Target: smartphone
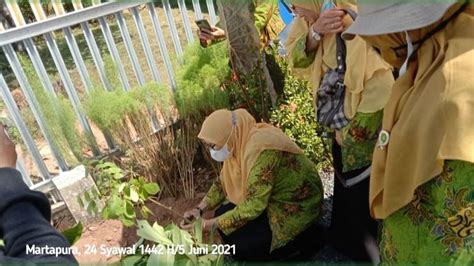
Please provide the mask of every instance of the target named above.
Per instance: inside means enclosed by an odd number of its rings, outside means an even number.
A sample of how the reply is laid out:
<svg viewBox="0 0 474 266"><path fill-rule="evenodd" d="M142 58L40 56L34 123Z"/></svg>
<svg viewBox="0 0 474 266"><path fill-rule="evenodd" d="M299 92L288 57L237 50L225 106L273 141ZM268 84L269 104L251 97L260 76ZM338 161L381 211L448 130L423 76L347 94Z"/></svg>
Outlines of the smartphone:
<svg viewBox="0 0 474 266"><path fill-rule="evenodd" d="M199 28L200 30L205 29L209 31L212 31L211 25L209 23L206 19L202 19L200 20L196 20L195 22ZM200 39L200 44L202 47L206 47L208 46L208 42L206 40Z"/></svg>
<svg viewBox="0 0 474 266"><path fill-rule="evenodd" d="M212 31L212 29L210 24L206 19L202 19L200 20L196 20L195 22L200 29L205 29L211 31Z"/></svg>
<svg viewBox="0 0 474 266"><path fill-rule="evenodd" d="M321 13L323 13L328 10L332 9L336 7L335 3L331 0L325 0L323 3L321 10Z"/></svg>

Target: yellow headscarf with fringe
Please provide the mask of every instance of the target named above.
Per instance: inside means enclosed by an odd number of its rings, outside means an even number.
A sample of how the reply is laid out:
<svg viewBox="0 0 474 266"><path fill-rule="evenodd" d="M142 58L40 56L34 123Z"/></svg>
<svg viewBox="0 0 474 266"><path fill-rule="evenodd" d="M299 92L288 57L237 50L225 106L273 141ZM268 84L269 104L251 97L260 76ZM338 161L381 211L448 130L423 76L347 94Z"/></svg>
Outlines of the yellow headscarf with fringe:
<svg viewBox="0 0 474 266"><path fill-rule="evenodd" d="M279 129L269 124L263 123L256 123L255 119L244 109L239 109L234 111L236 118L236 126L233 128L231 111L222 109L214 112L205 119L198 137L205 141L222 147L225 143L227 139L229 139L227 144L230 151L232 151L232 157L224 161L223 167L221 173L221 181L228 200L236 205L242 202L246 199L247 191L247 180L251 170L259 156L265 150L273 150L284 151L296 154L301 154L304 152Z"/></svg>
<svg viewBox="0 0 474 266"><path fill-rule="evenodd" d="M355 116L356 112L371 113L381 110L387 102L394 81L389 64L382 60L373 48L366 43L363 39L357 37L352 41L346 43L347 50L346 61L347 69L344 82L347 88L346 89L344 110L347 117L351 119ZM292 68L295 76L308 80L315 91L316 91L325 72L329 69L335 69L337 65L336 58L336 34L326 34L322 39L317 49L314 60L310 66L305 68ZM302 17L295 17L289 36L285 45L291 61L293 52L301 38L306 38L309 31L309 25ZM304 8L315 12L319 15L323 1L321 0L291 0L290 2L296 6ZM357 12L355 1L335 1L338 8L349 8ZM350 25L352 20L347 14L343 21L346 30ZM316 98L317 93L313 93Z"/></svg>

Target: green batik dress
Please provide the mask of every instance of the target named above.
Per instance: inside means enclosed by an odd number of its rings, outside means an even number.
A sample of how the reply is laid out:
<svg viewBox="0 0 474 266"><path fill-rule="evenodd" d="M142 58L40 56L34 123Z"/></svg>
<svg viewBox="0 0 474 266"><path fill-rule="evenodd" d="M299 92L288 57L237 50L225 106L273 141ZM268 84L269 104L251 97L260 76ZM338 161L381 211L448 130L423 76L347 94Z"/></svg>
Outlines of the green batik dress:
<svg viewBox="0 0 474 266"><path fill-rule="evenodd" d="M381 247L382 263L387 264L411 264L444 265L448 264L457 265L474 265L474 189L474 164L460 161L450 161L445 164L444 173L418 188L415 192L413 201L384 220L381 235Z"/></svg>
<svg viewBox="0 0 474 266"><path fill-rule="evenodd" d="M306 156L271 150L266 150L261 153L249 174L246 200L239 204L232 210L217 218L217 226L224 234L228 235L255 219L266 210L272 234L272 243L270 252L285 245L310 226L320 217L321 213L324 193L321 181L314 165ZM225 201L225 194L220 180L218 178L204 198L210 209L216 207Z"/></svg>

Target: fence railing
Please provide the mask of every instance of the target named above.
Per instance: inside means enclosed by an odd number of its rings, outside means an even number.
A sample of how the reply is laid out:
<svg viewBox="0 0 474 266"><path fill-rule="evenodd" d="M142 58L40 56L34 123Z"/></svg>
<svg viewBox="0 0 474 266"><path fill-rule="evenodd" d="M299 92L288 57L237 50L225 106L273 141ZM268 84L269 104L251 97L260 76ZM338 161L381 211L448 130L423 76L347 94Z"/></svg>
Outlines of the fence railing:
<svg viewBox="0 0 474 266"><path fill-rule="evenodd" d="M29 4L36 21L28 24L17 1L6 0L5 4L15 26L6 30L0 22L0 45L9 67L0 69L0 87L1 95L9 116L15 125L28 152L19 160L18 168L22 173L25 183L30 187L50 194L54 204L62 201L50 180L58 173L53 174L46 164L37 142L30 131L11 91L19 87L32 113L42 135L60 172L68 171L75 165L69 165L57 144L45 119L44 114L19 58L16 44L22 44L40 81L43 90L51 97L58 97L55 87L55 81L50 78L51 68L45 65L45 56L52 59L52 63L77 118L82 132L91 136L96 134L83 110L79 90L79 86L86 95L94 88L91 72L97 76L102 87L108 90L112 89L112 82L107 76L104 56L110 57L117 68L121 88L127 92L132 88L132 84L143 85L151 81L168 85L172 90L176 89L175 70L172 58L179 58L183 53L183 43L188 44L194 41L192 21L203 17L199 0L192 0L192 10L188 10L184 0L177 0L177 10L172 8L169 0L162 0L158 9L153 2L143 0L123 1L103 3L99 0L92 0L93 6L83 7L81 1L72 1L73 9L67 13L61 1L52 1L54 14L47 15L40 0L30 0ZM207 15L213 24L218 21L212 0L206 0ZM29 158L35 165L36 178L32 178L25 167L25 158ZM72 58L72 64L66 64L65 51L60 49L58 42L62 37L65 41L66 50ZM107 152L100 148L96 140L91 142L92 154L97 156ZM114 150L114 145L112 139L104 133L108 150ZM81 49L77 36L78 31L84 36L85 44ZM144 16L149 16L152 25L144 23ZM137 46L143 50L141 59L137 53ZM88 51L89 61L84 58L85 46ZM124 61L132 62L130 68L125 68ZM98 34L104 39L100 44L97 39ZM120 53L119 42L126 53ZM158 128L158 123L152 119L154 127ZM164 71L159 69L160 62L164 67ZM72 74L80 77L73 81ZM129 26L132 20L135 27ZM170 42L174 49L169 50ZM118 30L121 35L114 34Z"/></svg>

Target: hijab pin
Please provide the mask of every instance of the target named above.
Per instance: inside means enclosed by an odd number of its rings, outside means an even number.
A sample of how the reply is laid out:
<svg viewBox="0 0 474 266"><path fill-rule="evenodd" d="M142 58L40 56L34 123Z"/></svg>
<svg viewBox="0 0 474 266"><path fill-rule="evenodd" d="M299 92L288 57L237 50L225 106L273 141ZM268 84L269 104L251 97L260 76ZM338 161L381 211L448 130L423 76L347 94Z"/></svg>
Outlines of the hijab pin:
<svg viewBox="0 0 474 266"><path fill-rule="evenodd" d="M379 134L377 146L379 148L382 150L388 145L390 139L390 135L388 131L382 130Z"/></svg>

